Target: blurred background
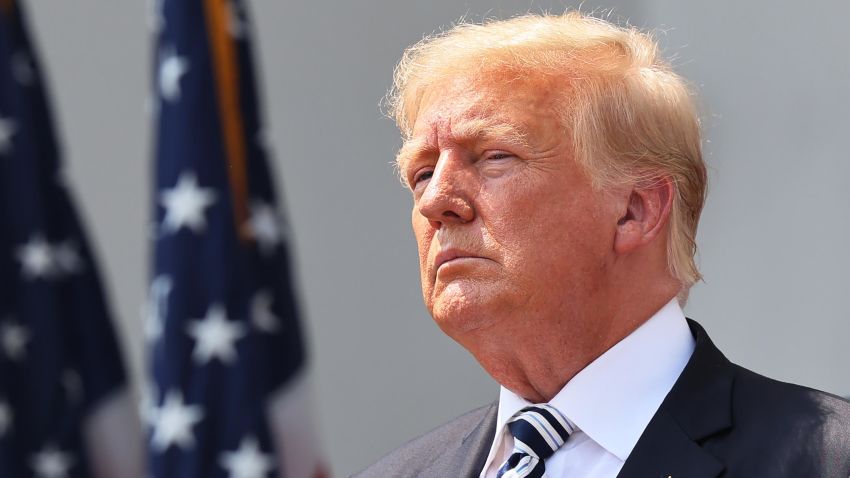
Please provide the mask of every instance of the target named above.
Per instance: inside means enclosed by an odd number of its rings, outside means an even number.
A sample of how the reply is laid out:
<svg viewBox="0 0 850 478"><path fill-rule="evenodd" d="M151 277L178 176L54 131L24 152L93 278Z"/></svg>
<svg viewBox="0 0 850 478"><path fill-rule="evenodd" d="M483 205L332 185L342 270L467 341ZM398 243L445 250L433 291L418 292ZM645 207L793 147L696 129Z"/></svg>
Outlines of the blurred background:
<svg viewBox="0 0 850 478"><path fill-rule="evenodd" d="M392 122L382 116L379 104L390 85L393 67L405 47L463 16L469 19L501 18L528 11L562 11L577 5L564 1L433 0L428 2L363 0L358 2L251 1L259 81L276 179L283 192L309 358L320 435L334 476L348 476L402 443L474 407L496 400L499 388L464 350L442 335L432 323L421 301L415 245L409 224L411 197L395 178L391 163L401 140ZM582 10L613 9L612 17L655 31L666 55L699 94L711 180L709 198L699 230L700 264L706 280L694 287L685 313L703 324L729 358L763 374L845 395L850 394L850 284L850 188L850 155L846 146L850 131L850 4L846 0L717 2L641 1L583 2ZM143 370L142 309L149 286L152 131L150 100L152 70L151 6L140 2L34 2L29 2L29 22L45 68L70 180L96 250L135 387Z"/></svg>

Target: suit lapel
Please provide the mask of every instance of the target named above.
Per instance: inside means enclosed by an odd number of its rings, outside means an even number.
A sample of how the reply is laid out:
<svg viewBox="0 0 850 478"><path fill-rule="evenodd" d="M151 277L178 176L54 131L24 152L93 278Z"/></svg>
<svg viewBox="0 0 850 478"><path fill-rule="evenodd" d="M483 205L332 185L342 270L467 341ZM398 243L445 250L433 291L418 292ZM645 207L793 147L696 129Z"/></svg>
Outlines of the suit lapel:
<svg viewBox="0 0 850 478"><path fill-rule="evenodd" d="M498 401L490 405L478 425L463 437L459 447L449 453L426 470L421 476L449 476L461 478L478 478L487 458L494 438L498 407Z"/></svg>
<svg viewBox="0 0 850 478"><path fill-rule="evenodd" d="M725 467L687 436L671 416L663 412L659 412L650 423L619 474L617 478L716 478Z"/></svg>
<svg viewBox="0 0 850 478"><path fill-rule="evenodd" d="M734 367L713 344L702 327L689 319L689 325L696 341L694 353L682 373L650 422L626 461L617 478L715 478L723 471L724 465L700 447L699 442L732 426L731 411L731 397L735 371ZM477 478L482 470L494 438L499 402L494 402L474 429L464 437L456 449L427 469L423 476L455 476L465 478Z"/></svg>
<svg viewBox="0 0 850 478"><path fill-rule="evenodd" d="M650 422L626 461L617 478L714 478L723 471L724 465L700 447L699 442L732 426L731 409L731 397L735 371L733 366L714 345L702 327L694 321L688 321L696 341L694 353L682 373Z"/></svg>
<svg viewBox="0 0 850 478"><path fill-rule="evenodd" d="M495 427L497 419L498 406L498 402L494 402L477 427L468 435L464 439L458 455L458 465L457 469L459 472L457 476L461 477L478 478L488 456L495 434Z"/></svg>

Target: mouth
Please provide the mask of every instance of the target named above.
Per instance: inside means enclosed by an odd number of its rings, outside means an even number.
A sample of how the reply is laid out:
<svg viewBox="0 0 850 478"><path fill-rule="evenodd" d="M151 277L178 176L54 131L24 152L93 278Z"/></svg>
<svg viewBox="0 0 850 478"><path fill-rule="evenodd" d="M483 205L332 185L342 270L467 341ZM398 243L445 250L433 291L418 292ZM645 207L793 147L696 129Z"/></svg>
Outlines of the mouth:
<svg viewBox="0 0 850 478"><path fill-rule="evenodd" d="M445 249L439 252L436 257L434 263L434 270L437 271L445 264L449 263L462 261L465 259L484 259L484 258L469 252L453 248Z"/></svg>

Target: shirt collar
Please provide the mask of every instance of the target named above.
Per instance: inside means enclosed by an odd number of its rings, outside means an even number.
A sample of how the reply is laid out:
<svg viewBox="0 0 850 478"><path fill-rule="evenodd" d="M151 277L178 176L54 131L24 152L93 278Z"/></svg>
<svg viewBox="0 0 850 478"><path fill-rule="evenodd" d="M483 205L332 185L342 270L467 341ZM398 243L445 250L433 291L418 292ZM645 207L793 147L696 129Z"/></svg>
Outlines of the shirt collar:
<svg viewBox="0 0 850 478"><path fill-rule="evenodd" d="M643 324L588 365L571 379L549 403L562 412L575 426L608 451L624 461L629 455L646 427L686 365L694 349L695 342L678 302L675 297ZM508 420L517 412L531 403L501 386L496 433L501 431Z"/></svg>

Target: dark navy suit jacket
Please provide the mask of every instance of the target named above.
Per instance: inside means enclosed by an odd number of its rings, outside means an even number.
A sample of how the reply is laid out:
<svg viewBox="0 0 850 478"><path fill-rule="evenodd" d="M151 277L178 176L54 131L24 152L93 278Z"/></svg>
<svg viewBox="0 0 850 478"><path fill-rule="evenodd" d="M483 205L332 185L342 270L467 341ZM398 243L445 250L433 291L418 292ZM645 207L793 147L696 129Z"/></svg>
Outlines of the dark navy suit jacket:
<svg viewBox="0 0 850 478"><path fill-rule="evenodd" d="M697 344L693 355L626 460L617 478L850 478L850 402L831 394L766 378L732 363L719 351L699 324L688 320ZM359 478L411 478L478 477L484 465L495 434L498 404L494 403L468 413L405 445L355 476Z"/></svg>

